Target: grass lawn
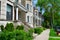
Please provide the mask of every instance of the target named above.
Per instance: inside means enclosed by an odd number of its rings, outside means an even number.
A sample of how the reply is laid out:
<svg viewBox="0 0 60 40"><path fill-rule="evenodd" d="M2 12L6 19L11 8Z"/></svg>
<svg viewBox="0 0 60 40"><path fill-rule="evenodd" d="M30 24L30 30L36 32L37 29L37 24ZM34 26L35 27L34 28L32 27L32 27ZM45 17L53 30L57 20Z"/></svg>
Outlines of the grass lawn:
<svg viewBox="0 0 60 40"><path fill-rule="evenodd" d="M60 38L49 38L49 40L60 40Z"/></svg>
<svg viewBox="0 0 60 40"><path fill-rule="evenodd" d="M51 37L60 37L60 36L58 36L55 30L54 29L50 29L50 33L49 36ZM49 40L60 40L60 38L49 38Z"/></svg>
<svg viewBox="0 0 60 40"><path fill-rule="evenodd" d="M49 35L54 37L58 35L57 34L53 29L50 29L50 34Z"/></svg>

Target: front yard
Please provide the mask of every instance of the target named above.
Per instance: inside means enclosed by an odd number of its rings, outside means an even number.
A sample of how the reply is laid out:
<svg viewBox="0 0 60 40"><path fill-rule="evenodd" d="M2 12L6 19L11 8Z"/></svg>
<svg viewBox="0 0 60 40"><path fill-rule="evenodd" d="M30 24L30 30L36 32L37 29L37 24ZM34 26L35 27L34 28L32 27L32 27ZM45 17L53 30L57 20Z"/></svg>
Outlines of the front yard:
<svg viewBox="0 0 60 40"><path fill-rule="evenodd" d="M54 29L50 29L49 40L60 40L60 35L57 35L57 33Z"/></svg>
<svg viewBox="0 0 60 40"><path fill-rule="evenodd" d="M50 29L50 35L49 33L50 37L53 36L51 37L56 37L57 35L57 33L53 30L55 29Z"/></svg>
<svg viewBox="0 0 60 40"><path fill-rule="evenodd" d="M60 38L49 38L49 40L60 40Z"/></svg>
<svg viewBox="0 0 60 40"><path fill-rule="evenodd" d="M0 40L33 40L34 38L33 33L38 34L38 35L42 33L42 32L46 29L42 27L32 28L31 28L27 31L24 30L24 25L17 25L17 27L15 29L13 23L7 23L5 27L2 25L0 25L1 29L0 36Z"/></svg>

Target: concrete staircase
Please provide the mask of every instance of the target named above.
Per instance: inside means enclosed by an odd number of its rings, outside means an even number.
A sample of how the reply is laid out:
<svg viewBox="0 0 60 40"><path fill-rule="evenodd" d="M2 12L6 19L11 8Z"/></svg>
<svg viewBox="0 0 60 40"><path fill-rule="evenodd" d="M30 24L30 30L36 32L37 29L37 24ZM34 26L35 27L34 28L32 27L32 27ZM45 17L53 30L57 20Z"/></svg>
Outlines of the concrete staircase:
<svg viewBox="0 0 60 40"><path fill-rule="evenodd" d="M31 28L30 24L29 26L27 22L17 21L12 22L14 23L14 28L16 28L18 24L19 25L24 25L24 30L27 31Z"/></svg>

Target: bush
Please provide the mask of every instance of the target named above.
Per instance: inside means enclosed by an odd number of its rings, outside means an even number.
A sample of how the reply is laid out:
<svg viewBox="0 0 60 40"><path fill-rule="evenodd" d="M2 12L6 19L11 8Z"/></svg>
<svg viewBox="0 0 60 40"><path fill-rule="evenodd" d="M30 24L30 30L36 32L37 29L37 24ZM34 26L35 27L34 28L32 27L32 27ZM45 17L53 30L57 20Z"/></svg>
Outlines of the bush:
<svg viewBox="0 0 60 40"><path fill-rule="evenodd" d="M50 36L57 36L57 33L52 29L50 29Z"/></svg>
<svg viewBox="0 0 60 40"><path fill-rule="evenodd" d="M15 30L12 32L1 32L0 35L0 40L32 40L32 37L29 36L28 32L26 32L23 30Z"/></svg>
<svg viewBox="0 0 60 40"><path fill-rule="evenodd" d="M16 29L20 30L24 30L24 25L18 25Z"/></svg>
<svg viewBox="0 0 60 40"><path fill-rule="evenodd" d="M0 40L33 40L33 29L31 29L27 32L26 32L22 29L24 29L24 26L23 25L19 26L18 26L16 30L14 30L14 27L12 23L7 23L5 29L5 31L0 32ZM17 31L17 29L18 29L18 30Z"/></svg>
<svg viewBox="0 0 60 40"><path fill-rule="evenodd" d="M1 31L4 31L4 26L2 24L0 27L1 27Z"/></svg>
<svg viewBox="0 0 60 40"><path fill-rule="evenodd" d="M39 28L34 28L34 33L40 34L43 30L42 28L38 27Z"/></svg>
<svg viewBox="0 0 60 40"><path fill-rule="evenodd" d="M30 37L32 37L34 32L34 29L29 29L28 33Z"/></svg>
<svg viewBox="0 0 60 40"><path fill-rule="evenodd" d="M43 30L47 30L45 29L47 28L43 27L42 26Z"/></svg>
<svg viewBox="0 0 60 40"><path fill-rule="evenodd" d="M5 29L8 31L13 31L14 30L14 26L13 23L7 23Z"/></svg>

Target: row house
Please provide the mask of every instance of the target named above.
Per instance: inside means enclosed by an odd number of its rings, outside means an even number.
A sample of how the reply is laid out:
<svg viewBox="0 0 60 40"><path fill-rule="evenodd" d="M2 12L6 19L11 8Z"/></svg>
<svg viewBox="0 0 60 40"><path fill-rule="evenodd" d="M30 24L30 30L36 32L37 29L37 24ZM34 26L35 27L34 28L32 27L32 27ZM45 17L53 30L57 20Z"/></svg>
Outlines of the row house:
<svg viewBox="0 0 60 40"><path fill-rule="evenodd" d="M33 28L37 26L41 26L41 21L39 13L40 14L38 11L38 9L34 8L33 9L33 5L32 0L0 0L0 25L4 25L4 26L8 23L13 23L15 27L14 27L15 29L17 25L19 25L23 24L25 27L25 29Z"/></svg>
<svg viewBox="0 0 60 40"><path fill-rule="evenodd" d="M26 21L33 29L33 5L32 0L26 0L26 7L28 11L26 14Z"/></svg>
<svg viewBox="0 0 60 40"><path fill-rule="evenodd" d="M4 26L8 23L13 23L14 25L15 26L23 24L25 27L26 28L33 28L33 9L32 0L0 0L0 25L4 25Z"/></svg>
<svg viewBox="0 0 60 40"><path fill-rule="evenodd" d="M33 20L33 24L34 28L38 27L42 27L42 23L43 19L42 13L38 11L38 7L34 7L33 10L33 16L34 14Z"/></svg>

